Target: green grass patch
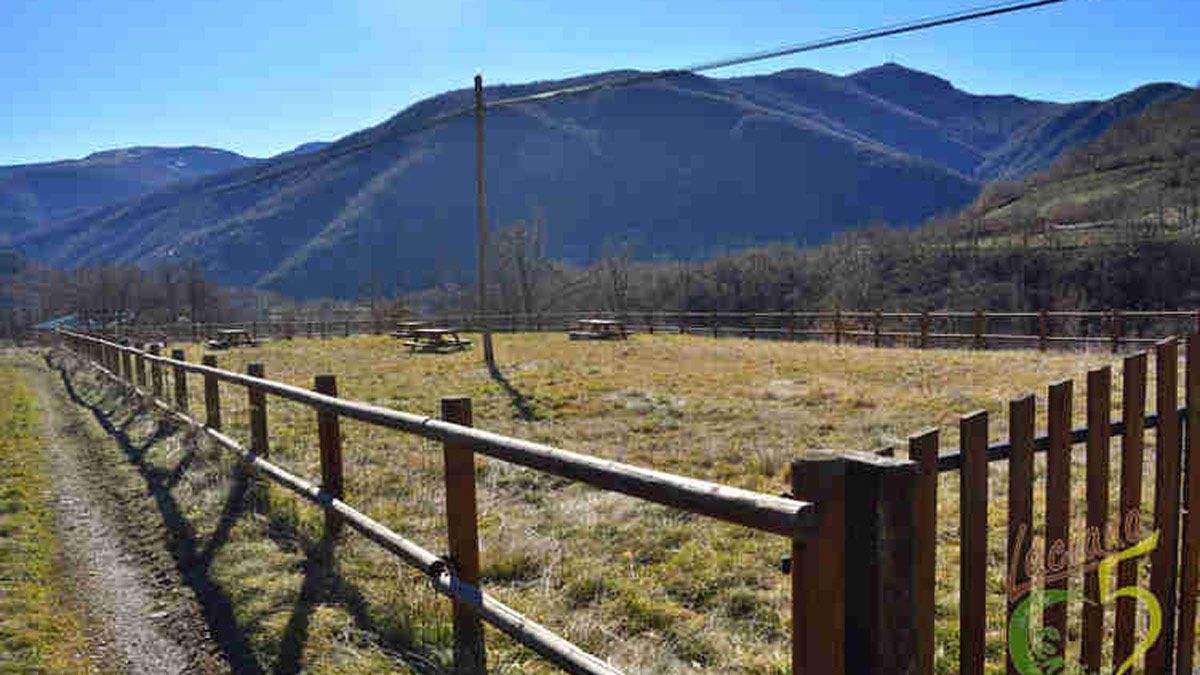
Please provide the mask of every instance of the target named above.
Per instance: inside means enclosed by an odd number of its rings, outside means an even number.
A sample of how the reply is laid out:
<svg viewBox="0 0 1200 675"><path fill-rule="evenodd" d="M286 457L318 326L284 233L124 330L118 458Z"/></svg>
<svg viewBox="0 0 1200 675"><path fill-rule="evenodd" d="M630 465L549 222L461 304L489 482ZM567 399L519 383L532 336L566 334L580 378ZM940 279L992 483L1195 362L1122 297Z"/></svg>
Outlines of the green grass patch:
<svg viewBox="0 0 1200 675"><path fill-rule="evenodd" d="M67 673L87 671L81 620L63 602L66 594L52 507L49 502L50 484L44 469L41 448L43 444L41 414L37 401L14 362L18 357L0 356L0 672L29 673Z"/></svg>

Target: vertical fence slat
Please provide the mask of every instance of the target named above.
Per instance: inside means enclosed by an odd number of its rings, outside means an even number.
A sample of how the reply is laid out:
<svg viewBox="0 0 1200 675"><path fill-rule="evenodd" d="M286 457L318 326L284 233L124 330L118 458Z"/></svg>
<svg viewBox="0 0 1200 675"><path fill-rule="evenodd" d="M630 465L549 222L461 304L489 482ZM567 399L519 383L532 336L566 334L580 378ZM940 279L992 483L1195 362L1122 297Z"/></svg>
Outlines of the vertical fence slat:
<svg viewBox="0 0 1200 675"><path fill-rule="evenodd" d="M1007 561L1006 616L1005 627L1011 626L1014 612L1019 604L1020 592L1029 581L1026 554L1032 539L1033 507L1034 447L1036 402L1035 396L1030 395L1010 402L1009 411L1010 446L1009 467ZM1011 675L1025 675L1017 670L1016 665L1006 654L1007 672Z"/></svg>
<svg viewBox="0 0 1200 675"><path fill-rule="evenodd" d="M1048 408L1048 441L1045 492L1046 526L1045 530L1047 590L1067 590L1069 586L1068 567L1070 532L1070 498L1071 428L1073 381L1067 380L1050 385ZM1067 634L1067 618L1066 603L1047 604L1043 612L1044 625L1056 631L1065 641Z"/></svg>
<svg viewBox="0 0 1200 675"><path fill-rule="evenodd" d="M141 388L145 388L147 384L146 363L144 356L141 350L146 348L146 345L139 345L139 351L135 357L135 374L137 386Z"/></svg>
<svg viewBox="0 0 1200 675"><path fill-rule="evenodd" d="M960 474L960 653L959 674L964 675L981 675L984 671L986 648L987 550L988 528L987 522L988 492L987 450L988 416L986 411L979 411L960 418L960 444L962 459Z"/></svg>
<svg viewBox="0 0 1200 675"><path fill-rule="evenodd" d="M475 464L474 452L469 448L446 443L443 447L445 473L447 528L450 560L458 575L469 584L478 585L480 573ZM455 673L459 675L481 675L486 672L485 648L482 624L477 614L467 605L455 602L453 606L454 646L454 659ZM472 426L472 408L470 398L443 398L441 402L442 419L464 426Z"/></svg>
<svg viewBox="0 0 1200 675"><path fill-rule="evenodd" d="M205 423L209 428L220 430L222 426L219 386L219 381L214 374L204 374L204 393L206 417ZM217 356L213 355L204 355L202 359L202 364L211 368L218 368Z"/></svg>
<svg viewBox="0 0 1200 675"><path fill-rule="evenodd" d="M157 361L152 361L150 365L152 386L152 394L155 399L159 399L163 397L163 372L161 364ZM161 356L161 345L157 343L150 345L150 353L155 356Z"/></svg>
<svg viewBox="0 0 1200 675"><path fill-rule="evenodd" d="M1178 418L1178 341L1170 338L1159 343L1155 349L1157 426L1155 435L1156 475L1154 525L1159 534L1159 543L1152 553L1150 588L1160 604L1163 622L1163 634L1150 648L1146 656L1146 670L1153 673L1170 672L1173 657L1178 559L1181 454Z"/></svg>
<svg viewBox="0 0 1200 675"><path fill-rule="evenodd" d="M173 367L174 395L176 405L179 410L185 413L189 411L189 406L186 370L181 366L177 365ZM187 358L183 349L176 349L172 351L172 358L177 361L183 361Z"/></svg>
<svg viewBox="0 0 1200 675"><path fill-rule="evenodd" d="M913 606L913 620L915 624L916 673L932 673L934 669L935 635L937 512L939 433L937 428L909 437L909 458L917 463L919 476L917 489L913 499L915 525L914 530L914 560L915 572Z"/></svg>
<svg viewBox="0 0 1200 675"><path fill-rule="evenodd" d="M1194 334L1187 339L1185 386L1187 408L1184 483L1182 563L1179 608L1179 628L1177 644L1176 666L1179 673L1192 673L1194 669L1194 648L1196 633L1196 619L1198 584L1200 580L1200 515L1196 501L1200 496L1200 435L1196 432L1200 423L1200 334Z"/></svg>
<svg viewBox="0 0 1200 675"><path fill-rule="evenodd" d="M1086 466L1087 542L1102 542L1107 527L1109 507L1111 368L1105 367L1089 371L1087 383L1087 462ZM1100 672L1104 639L1103 628L1104 608L1100 601L1099 578L1096 570L1084 575L1085 602L1083 606L1082 647L1083 663L1088 672Z"/></svg>
<svg viewBox="0 0 1200 675"><path fill-rule="evenodd" d="M845 538L846 523L845 502L845 461L831 454L814 451L794 461L792 467L792 486L795 497L815 503L817 525L793 539L791 576L792 588L792 672L796 675L843 675L845 671Z"/></svg>
<svg viewBox="0 0 1200 675"><path fill-rule="evenodd" d="M1039 351L1047 351L1050 328L1048 315L1046 310L1042 310L1039 314L1039 324L1038 345Z"/></svg>
<svg viewBox="0 0 1200 675"><path fill-rule="evenodd" d="M322 480L321 489L332 497L338 499L344 499L344 486L342 444L338 413L324 408L317 408L318 434ZM314 376L314 391L333 397L339 396L335 375L328 374ZM343 519L331 510L325 510L326 535L337 536L341 529Z"/></svg>
<svg viewBox="0 0 1200 675"><path fill-rule="evenodd" d="M1145 413L1147 360L1144 352L1127 357L1123 364L1123 383L1122 416L1125 427L1121 445L1121 480L1119 517L1122 531L1128 533L1131 518L1140 519L1142 492L1142 468L1144 449L1144 419ZM1114 668L1126 661L1132 652L1135 635L1135 618L1137 603L1134 598L1122 597L1117 599L1114 629ZM1123 560L1118 564L1117 587L1132 587L1138 584L1138 560Z"/></svg>

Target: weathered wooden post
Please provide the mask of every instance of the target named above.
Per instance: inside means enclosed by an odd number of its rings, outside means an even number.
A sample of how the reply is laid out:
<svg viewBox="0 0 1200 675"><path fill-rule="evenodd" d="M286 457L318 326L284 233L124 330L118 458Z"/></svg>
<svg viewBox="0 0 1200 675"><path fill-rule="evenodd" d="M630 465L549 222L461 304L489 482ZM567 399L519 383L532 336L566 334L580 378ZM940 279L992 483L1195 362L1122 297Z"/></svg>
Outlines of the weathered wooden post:
<svg viewBox="0 0 1200 675"><path fill-rule="evenodd" d="M204 394L206 414L205 426L219 431L222 425L220 403L219 382L216 375L211 373L204 373ZM202 357L202 365L214 369L218 367L217 357L213 355L206 355Z"/></svg>
<svg viewBox="0 0 1200 675"><path fill-rule="evenodd" d="M882 346L881 337L881 332L882 314L880 310L876 310L873 317L873 343L874 347L878 348Z"/></svg>
<svg viewBox="0 0 1200 675"><path fill-rule="evenodd" d="M845 620L846 673L917 673L916 544L914 537L918 532L914 496L918 491L922 479L915 461L863 452L846 453L845 514L847 523L854 523L845 534Z"/></svg>
<svg viewBox="0 0 1200 675"><path fill-rule="evenodd" d="M913 599L913 627L916 652L915 673L934 673L935 639L937 517L939 430L934 428L909 437L909 457L917 466L917 485L913 495L914 526L913 531L914 553L913 563L915 567Z"/></svg>
<svg viewBox="0 0 1200 675"><path fill-rule="evenodd" d="M475 466L474 452L469 448L446 443L443 447L445 474L449 556L455 574L465 582L478 586L480 573ZM470 675L487 673L483 631L480 619L470 606L455 601L453 606L454 642L454 665L456 675ZM471 400L465 397L457 398L442 398L442 419L463 426L472 426Z"/></svg>
<svg viewBox="0 0 1200 675"><path fill-rule="evenodd" d="M718 328L715 316L713 313L709 313L708 317L708 321L710 326L712 337L718 337L719 328Z"/></svg>
<svg viewBox="0 0 1200 675"><path fill-rule="evenodd" d="M336 499L344 499L344 487L342 445L338 413L318 406L317 415L322 481L322 491ZM334 397L338 395L335 375L327 374L315 376L314 389L319 393ZM338 535L342 526L342 519L331 511L326 511L325 525L327 536L334 537Z"/></svg>
<svg viewBox="0 0 1200 675"><path fill-rule="evenodd" d="M154 399L160 399L163 395L163 372L161 364L156 360L151 360L151 373L152 395ZM154 343L150 345L150 354L155 357L161 356L162 345L158 343Z"/></svg>
<svg viewBox="0 0 1200 675"><path fill-rule="evenodd" d="M846 671L846 461L831 452L811 451L792 463L792 493L794 497L815 503L816 523L793 539L790 574L792 589L792 672L796 675L843 675Z"/></svg>
<svg viewBox="0 0 1200 675"><path fill-rule="evenodd" d="M256 386L247 385L249 413L250 441L250 449L254 454L265 457L269 454L269 447L267 433L267 416L266 397L264 392ZM247 374L252 377L265 378L265 370L263 364L257 363L247 364Z"/></svg>
<svg viewBox="0 0 1200 675"><path fill-rule="evenodd" d="M132 354L129 350L130 346L130 341L126 338L123 342L123 346L127 348L121 350L122 370L122 375L127 384L132 388L135 381L135 375L133 371L133 363Z"/></svg>
<svg viewBox="0 0 1200 675"><path fill-rule="evenodd" d="M1040 351L1046 351L1048 344L1050 327L1048 313L1045 309L1039 312L1039 337L1038 346Z"/></svg>
<svg viewBox="0 0 1200 675"><path fill-rule="evenodd" d="M840 309L834 312L834 338L835 345L840 345L842 342L842 324L841 313Z"/></svg>
<svg viewBox="0 0 1200 675"><path fill-rule="evenodd" d="M791 313L788 317L787 325L788 335L788 341L795 341L795 314Z"/></svg>
<svg viewBox="0 0 1200 675"><path fill-rule="evenodd" d="M986 341L985 337L986 329L986 319L983 310L976 310L974 318L974 348L978 350L982 350L986 348Z"/></svg>
<svg viewBox="0 0 1200 675"><path fill-rule="evenodd" d="M186 414L189 410L188 391L186 381L186 369L181 365L176 365L173 367L174 377L174 395L177 408ZM174 349L171 356L175 361L186 361L186 356L183 349Z"/></svg>
<svg viewBox="0 0 1200 675"><path fill-rule="evenodd" d="M1123 335L1123 324L1121 314L1118 309L1112 310L1110 319L1111 323L1111 350L1113 354L1119 353Z"/></svg>
<svg viewBox="0 0 1200 675"><path fill-rule="evenodd" d="M143 388L147 385L145 351L149 346L145 344L138 345L138 351L135 356L136 383L139 388Z"/></svg>
<svg viewBox="0 0 1200 675"><path fill-rule="evenodd" d="M921 313L919 328L920 333L919 342L919 348L924 349L928 348L930 321L930 316L927 310Z"/></svg>

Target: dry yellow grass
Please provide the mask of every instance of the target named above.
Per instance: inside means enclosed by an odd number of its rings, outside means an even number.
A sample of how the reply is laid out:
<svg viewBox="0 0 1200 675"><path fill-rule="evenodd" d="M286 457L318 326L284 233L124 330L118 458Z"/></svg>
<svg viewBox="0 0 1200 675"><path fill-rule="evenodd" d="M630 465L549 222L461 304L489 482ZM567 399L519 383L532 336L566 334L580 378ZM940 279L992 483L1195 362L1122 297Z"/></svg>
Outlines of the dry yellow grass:
<svg viewBox="0 0 1200 675"><path fill-rule="evenodd" d="M335 373L342 396L434 416L442 396L467 395L474 400L476 426L605 457L772 493L783 491L790 460L811 448L866 449L903 444L907 434L932 426L943 427L943 448L956 446L958 415L977 408L992 411L994 439L1002 437L1007 400L1114 360L1109 354L887 349L673 336L638 336L627 343L568 342L565 335L521 334L497 336L498 359L507 384L491 379L477 351L451 355L409 354L396 339L384 337L279 341L219 354L222 367L243 372L251 361L264 363L268 377L311 388L314 374ZM481 524L485 586L508 603L632 672L785 672L787 663L787 579L776 570L786 542L486 460L481 467ZM444 550L440 454L435 444L355 423L344 423L348 501L433 550ZM394 627L395 634L445 650L447 607L436 596L397 586L394 562L353 538L338 554L342 572L355 581L378 624ZM940 671L954 671L957 500L952 475L943 479L939 598ZM308 476L319 476L313 412L273 398L269 405L272 457ZM319 514L287 495L272 494L272 515L295 524L310 539L319 536ZM526 652L493 636L490 657L503 671L522 672L543 668ZM245 393L239 388L222 386L227 427L245 437ZM1003 542L994 536L995 660L1001 664L999 637ZM202 409L199 383L193 380L191 408ZM1076 387L1076 415L1083 420L1083 387ZM198 361L202 350L192 345L187 358Z"/></svg>

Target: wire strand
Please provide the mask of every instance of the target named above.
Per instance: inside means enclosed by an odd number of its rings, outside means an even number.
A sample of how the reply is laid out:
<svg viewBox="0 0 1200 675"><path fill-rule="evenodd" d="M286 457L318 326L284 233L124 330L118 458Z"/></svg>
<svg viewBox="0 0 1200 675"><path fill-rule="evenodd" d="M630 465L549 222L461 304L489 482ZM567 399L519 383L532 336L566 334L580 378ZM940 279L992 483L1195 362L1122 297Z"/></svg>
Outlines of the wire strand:
<svg viewBox="0 0 1200 675"><path fill-rule="evenodd" d="M643 72L603 81L561 88L483 103L485 110L545 101L568 96L576 96L603 90L645 83L686 74L698 73L897 35L1062 3L1068 0L1026 0L1019 2L1005 2L848 33L795 45L702 63L685 68ZM327 152L321 151L308 162L288 165L243 181L213 188L213 192L221 193L239 189L306 169L315 168L340 158L387 143L396 142L476 112L474 107L467 107L437 116L401 132L388 132L382 137Z"/></svg>

